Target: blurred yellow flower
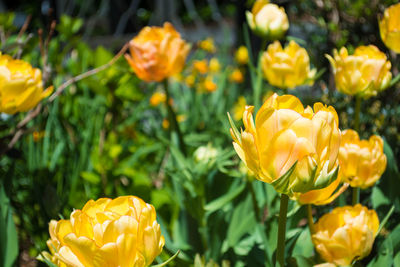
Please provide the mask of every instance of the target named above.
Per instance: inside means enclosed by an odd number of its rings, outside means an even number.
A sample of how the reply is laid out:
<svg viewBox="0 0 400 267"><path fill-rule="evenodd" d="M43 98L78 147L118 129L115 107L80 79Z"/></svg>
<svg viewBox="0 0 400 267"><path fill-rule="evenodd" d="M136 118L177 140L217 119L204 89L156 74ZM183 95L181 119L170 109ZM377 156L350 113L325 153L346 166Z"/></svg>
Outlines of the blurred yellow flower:
<svg viewBox="0 0 400 267"><path fill-rule="evenodd" d="M339 52L335 49L333 59L330 55L326 55L332 66L334 76L337 89L344 94L353 95L357 95L364 98L368 98L376 95L381 91L385 89L389 86L392 76L390 71L391 67L391 63L387 59L386 55L373 45L367 46L360 46L356 48L353 55L348 55L348 50L344 47L342 47Z"/></svg>
<svg viewBox="0 0 400 267"><path fill-rule="evenodd" d="M234 105L233 108L233 118L236 120L240 120L242 117L247 105L246 100L244 96L239 96L237 101Z"/></svg>
<svg viewBox="0 0 400 267"><path fill-rule="evenodd" d="M185 84L189 87L193 87L196 79L195 75L191 74L189 75L185 78Z"/></svg>
<svg viewBox="0 0 400 267"><path fill-rule="evenodd" d="M14 114L18 112L23 112L28 111L34 107L44 98L50 95L53 90L53 86L43 91L42 75L40 69L34 68L28 63L22 60L14 60L10 55L2 55L0 51L0 113L3 112L9 114Z"/></svg>
<svg viewBox="0 0 400 267"><path fill-rule="evenodd" d="M168 129L170 125L169 120L165 118L164 118L162 122L162 126L164 129Z"/></svg>
<svg viewBox="0 0 400 267"><path fill-rule="evenodd" d="M214 43L214 39L210 37L207 38L203 40L198 43L199 48L206 51L210 53L214 53L216 52L216 48Z"/></svg>
<svg viewBox="0 0 400 267"><path fill-rule="evenodd" d="M348 183L353 187L359 187L364 189L373 185L379 180L386 168L387 160L386 156L383 152L383 141L381 137L374 135L369 138L369 140L360 140L358 133L353 130L349 129L342 132L342 138L339 153L339 166L340 164L339 176L344 181Z"/></svg>
<svg viewBox="0 0 400 267"><path fill-rule="evenodd" d="M310 70L310 60L307 51L292 40L283 50L280 42L276 41L268 46L268 49L262 54L262 67L266 80L272 85L284 89L291 89L297 86L313 83L313 79L316 73L316 69Z"/></svg>
<svg viewBox="0 0 400 267"><path fill-rule="evenodd" d="M325 261L341 266L350 266L354 260L358 260L367 256L370 252L379 227L379 220L375 211L357 204L354 206L348 206L336 208L328 214L323 215L315 225L315 233L312 234L312 240L318 252Z"/></svg>
<svg viewBox="0 0 400 267"><path fill-rule="evenodd" d="M268 38L272 40L279 39L285 34L289 27L289 23L288 18L283 7L279 7L278 5L269 3L269 1L265 0L257 0L254 4L251 12L246 10L246 16L248 24L252 31L260 36Z"/></svg>
<svg viewBox="0 0 400 267"><path fill-rule="evenodd" d="M217 86L213 80L213 77L212 76L208 76L204 79L203 84L203 86L202 86L206 92L212 92L216 91L217 87Z"/></svg>
<svg viewBox="0 0 400 267"><path fill-rule="evenodd" d="M219 58L214 57L210 59L209 64L209 68L210 72L214 73L218 73L220 71L221 67L220 63L218 59Z"/></svg>
<svg viewBox="0 0 400 267"><path fill-rule="evenodd" d="M178 123L183 122L187 119L187 116L183 114L181 114L176 116L176 119ZM162 122L162 126L164 129L168 129L170 125L170 123L168 119L164 118Z"/></svg>
<svg viewBox="0 0 400 267"><path fill-rule="evenodd" d="M229 77L229 80L236 83L242 83L244 80L244 76L240 69L236 68L232 71L232 72Z"/></svg>
<svg viewBox="0 0 400 267"><path fill-rule="evenodd" d="M194 70L197 72L201 74L206 74L208 71L208 67L207 60L205 59L201 60L194 60L193 65Z"/></svg>
<svg viewBox="0 0 400 267"><path fill-rule="evenodd" d="M279 96L275 93L265 102L258 112L254 122L253 117L253 106L247 106L242 116L245 129L240 132L232 124L231 133L234 140L233 144L237 153L259 180L273 185L278 192L286 194L295 199L299 197L299 193L305 193L313 190L325 188L337 179L338 165L338 154L340 143L340 133L337 114L334 108L325 106L321 103L314 103L314 110L310 107L304 108L299 99L291 95Z"/></svg>
<svg viewBox="0 0 400 267"><path fill-rule="evenodd" d="M384 11L384 15L379 19L379 23L380 35L382 40L386 46L397 53L400 53L400 19L399 21L400 15L400 3L391 6Z"/></svg>
<svg viewBox="0 0 400 267"><path fill-rule="evenodd" d="M151 106L155 107L162 103L164 103L166 101L166 97L165 93L157 91L154 93L153 93L149 101Z"/></svg>
<svg viewBox="0 0 400 267"><path fill-rule="evenodd" d="M191 46L181 39L180 35L170 23L166 22L163 27L144 27L135 38L132 39L129 44L130 48L130 55L125 53L125 57L135 73L141 79L148 82L155 81L159 82L178 73L180 73L184 66L187 55Z"/></svg>
<svg viewBox="0 0 400 267"><path fill-rule="evenodd" d="M238 64L244 65L248 63L249 57L247 47L242 45L236 50L235 55L235 59Z"/></svg>
<svg viewBox="0 0 400 267"><path fill-rule="evenodd" d="M60 266L82 267L119 266L148 266L152 263L156 256L160 254L164 245L164 238L161 234L160 226L156 220L156 212L153 206L134 196L123 196L115 199L101 198L96 201L92 200L88 201L82 210L75 210L71 213L70 220L51 221L49 225L50 239L46 242L51 253L43 253L45 258Z"/></svg>

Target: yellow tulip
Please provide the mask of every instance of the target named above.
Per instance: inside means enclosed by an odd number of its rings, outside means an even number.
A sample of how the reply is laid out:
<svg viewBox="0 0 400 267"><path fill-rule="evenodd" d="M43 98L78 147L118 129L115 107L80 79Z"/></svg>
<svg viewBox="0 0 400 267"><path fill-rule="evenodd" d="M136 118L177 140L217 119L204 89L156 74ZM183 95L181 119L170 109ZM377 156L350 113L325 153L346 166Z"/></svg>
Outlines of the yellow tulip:
<svg viewBox="0 0 400 267"><path fill-rule="evenodd" d="M50 238L47 242L51 254L45 253L46 258L59 266L78 267L128 266L148 266L152 263L156 256L160 254L164 245L164 238L161 234L160 227L156 220L156 213L153 206L134 196L125 196L114 199L102 198L96 201L91 200L86 203L82 210L73 210L69 220L51 221L49 225Z"/></svg>
<svg viewBox="0 0 400 267"><path fill-rule="evenodd" d="M348 183L353 187L359 187L363 189L373 186L380 178L386 168L387 160L386 156L383 152L383 141L381 137L374 135L369 138L369 140L360 140L359 136L357 132L349 129L342 132L342 139L339 152L339 163L340 167L339 174L342 180Z"/></svg>
<svg viewBox="0 0 400 267"><path fill-rule="evenodd" d="M193 69L194 67L195 72L197 72L201 74L206 74L208 71L208 67L207 60L203 59L204 60L194 60L193 65Z"/></svg>
<svg viewBox="0 0 400 267"><path fill-rule="evenodd" d="M316 71L315 69L310 70L310 60L307 51L301 47L294 41L290 41L288 45L283 49L280 42L276 41L269 45L267 51L264 52L262 56L262 67L266 80L272 85L284 89L291 89L297 86L308 84L312 84Z"/></svg>
<svg viewBox="0 0 400 267"><path fill-rule="evenodd" d="M340 143L340 131L338 127L338 117L334 108L325 106L321 103L314 104L314 110L309 106L305 108L297 97L290 95L279 96L274 93L263 105L258 112L254 122L253 117L253 106L247 106L243 114L243 121L245 129L239 132L232 123L231 134L234 140L233 145L238 155L247 166L256 176L261 181L272 184L279 193L287 194L294 199L298 198L300 194L313 190L325 188L337 179L338 165L338 154Z"/></svg>
<svg viewBox="0 0 400 267"><path fill-rule="evenodd" d="M244 76L240 69L236 68L232 71L232 72L229 77L229 80L236 83L242 83L244 80Z"/></svg>
<svg viewBox="0 0 400 267"><path fill-rule="evenodd" d="M29 110L36 106L42 99L50 95L53 89L52 87L51 87L43 91L42 75L40 69L34 68L28 63L22 60L15 60L8 55L2 55L0 51L0 113L3 112L9 114L14 114L18 112L24 112Z"/></svg>
<svg viewBox="0 0 400 267"><path fill-rule="evenodd" d="M211 76L207 76L204 80L201 86L202 91L209 92L213 92L217 90L217 86L213 80L213 77Z"/></svg>
<svg viewBox="0 0 400 267"><path fill-rule="evenodd" d="M235 59L238 64L244 65L248 63L249 58L248 51L246 46L240 46L235 53Z"/></svg>
<svg viewBox="0 0 400 267"><path fill-rule="evenodd" d="M153 106L155 107L162 103L164 103L166 101L166 97L165 93L156 91L158 92L153 93L149 101L151 106Z"/></svg>
<svg viewBox="0 0 400 267"><path fill-rule="evenodd" d="M188 75L185 79L185 84L189 87L193 87L195 83L196 79L195 75L192 74Z"/></svg>
<svg viewBox="0 0 400 267"><path fill-rule="evenodd" d="M328 214L323 215L315 225L315 231L312 235L312 240L318 252L325 261L341 266L350 266L354 260L358 260L367 256L370 252L379 227L379 220L375 211L357 204L354 206L348 206L336 208Z"/></svg>
<svg viewBox="0 0 400 267"><path fill-rule="evenodd" d="M148 82L154 81L158 82L180 73L184 66L187 55L191 46L181 39L180 35L170 23L166 22L163 27L150 27L148 26L142 29L138 35L130 41L129 45L130 49L130 55L125 53L125 57L135 73L141 79Z"/></svg>
<svg viewBox="0 0 400 267"><path fill-rule="evenodd" d="M384 11L384 15L379 19L379 26L381 38L385 45L389 48L397 53L400 53L400 19L399 21L400 15L400 3L393 5L388 8Z"/></svg>
<svg viewBox="0 0 400 267"><path fill-rule="evenodd" d="M207 38L203 40L198 43L200 49L204 50L205 51L210 53L214 53L216 52L216 48L214 43L214 39L210 37Z"/></svg>
<svg viewBox="0 0 400 267"><path fill-rule="evenodd" d="M246 11L246 16L248 24L252 31L258 35L268 38L273 40L281 38L285 34L289 27L289 23L288 18L283 7L279 7L278 5L269 3L269 1L265 0L257 0L253 6L252 11Z"/></svg>
<svg viewBox="0 0 400 267"><path fill-rule="evenodd" d="M232 112L233 112L233 117L235 120L239 120L241 119L244 112L246 108L247 103L245 97L240 95L236 103L234 104Z"/></svg>
<svg viewBox="0 0 400 267"><path fill-rule="evenodd" d="M209 64L209 68L210 72L214 73L218 73L220 71L221 67L219 60L216 58L214 57L210 59Z"/></svg>
<svg viewBox="0 0 400 267"><path fill-rule="evenodd" d="M357 95L364 98L368 98L376 95L388 87L390 83L392 76L390 71L391 67L391 63L387 59L386 55L373 45L367 46L360 46L356 48L353 55L348 55L348 50L344 47L342 47L339 52L335 49L333 59L330 55L326 55L332 66L334 76L337 89L341 92L348 95Z"/></svg>

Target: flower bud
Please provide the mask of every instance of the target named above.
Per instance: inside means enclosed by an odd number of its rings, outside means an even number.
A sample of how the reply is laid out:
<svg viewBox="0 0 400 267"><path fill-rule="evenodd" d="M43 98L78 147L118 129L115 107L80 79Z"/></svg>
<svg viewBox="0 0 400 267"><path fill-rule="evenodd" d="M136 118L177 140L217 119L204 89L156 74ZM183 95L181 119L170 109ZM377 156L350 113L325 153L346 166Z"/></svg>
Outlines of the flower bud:
<svg viewBox="0 0 400 267"><path fill-rule="evenodd" d="M280 39L285 34L289 27L289 23L288 18L283 7L279 7L278 5L269 3L269 1L263 0L257 0L253 6L252 11L246 11L246 16L248 24L252 31L258 35L268 38L272 40Z"/></svg>

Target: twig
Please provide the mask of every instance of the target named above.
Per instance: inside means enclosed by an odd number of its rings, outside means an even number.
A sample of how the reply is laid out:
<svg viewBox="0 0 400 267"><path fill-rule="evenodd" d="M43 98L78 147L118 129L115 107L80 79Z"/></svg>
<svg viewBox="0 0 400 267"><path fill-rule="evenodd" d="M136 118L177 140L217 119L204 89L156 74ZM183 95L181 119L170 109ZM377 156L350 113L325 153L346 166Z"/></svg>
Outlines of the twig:
<svg viewBox="0 0 400 267"><path fill-rule="evenodd" d="M55 93L52 94L49 98L48 102L53 102L63 91L65 89L72 84L81 80L97 73L105 69L106 69L112 65L125 53L129 46L129 43L126 43L120 51L107 63L99 67L86 72L72 78L64 83L59 87L58 88Z"/></svg>
<svg viewBox="0 0 400 267"><path fill-rule="evenodd" d="M28 15L23 25L20 30L19 35L18 33L17 40L19 40L20 39L27 29L30 23L32 16L30 15Z"/></svg>

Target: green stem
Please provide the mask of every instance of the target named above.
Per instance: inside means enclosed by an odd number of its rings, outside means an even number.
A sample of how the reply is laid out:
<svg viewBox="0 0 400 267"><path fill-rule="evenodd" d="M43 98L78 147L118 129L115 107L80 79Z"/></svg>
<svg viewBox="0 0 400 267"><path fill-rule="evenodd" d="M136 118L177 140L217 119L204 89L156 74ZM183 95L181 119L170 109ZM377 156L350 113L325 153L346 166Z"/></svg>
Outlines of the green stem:
<svg viewBox="0 0 400 267"><path fill-rule="evenodd" d="M354 187L352 191L352 204L353 206L359 203L360 193L360 188L356 187Z"/></svg>
<svg viewBox="0 0 400 267"><path fill-rule="evenodd" d="M178 136L179 147L182 153L186 156L186 148L181 130L177 121L176 115L171 105L171 99L169 90L168 79L164 79L163 83L166 96L166 102L165 102L168 112L169 119L171 127L170 129L171 135L173 131L177 131L176 132Z"/></svg>
<svg viewBox="0 0 400 267"><path fill-rule="evenodd" d="M354 126L354 130L358 133L359 133L360 127L360 122L361 104L362 100L360 96L356 96L355 99L356 103L355 104ZM358 187L354 187L352 191L352 205L357 205L355 204L359 203L360 194L360 190Z"/></svg>
<svg viewBox="0 0 400 267"><path fill-rule="evenodd" d="M312 206L313 205L309 204L307 206L307 211L308 223L311 235L314 233L315 233L315 229L314 222L312 214Z"/></svg>
<svg viewBox="0 0 400 267"><path fill-rule="evenodd" d="M285 266L285 246L286 224L288 204L289 197L285 194L281 194L280 207L279 219L278 232L277 248L276 257L278 265L278 266L283 267Z"/></svg>
<svg viewBox="0 0 400 267"><path fill-rule="evenodd" d="M263 79L262 66L262 55L268 43L268 39L264 38L262 41L259 54L258 56L257 67L257 77L255 86L253 83L254 89L254 101L255 111L257 111L260 107L260 103L262 84Z"/></svg>
<svg viewBox="0 0 400 267"><path fill-rule="evenodd" d="M253 204L253 210L254 208L255 215L257 222L261 222L260 212L257 201L255 192L253 186L253 185L251 181L247 180L247 186L251 194L251 196Z"/></svg>

